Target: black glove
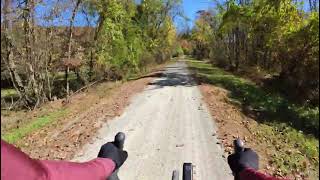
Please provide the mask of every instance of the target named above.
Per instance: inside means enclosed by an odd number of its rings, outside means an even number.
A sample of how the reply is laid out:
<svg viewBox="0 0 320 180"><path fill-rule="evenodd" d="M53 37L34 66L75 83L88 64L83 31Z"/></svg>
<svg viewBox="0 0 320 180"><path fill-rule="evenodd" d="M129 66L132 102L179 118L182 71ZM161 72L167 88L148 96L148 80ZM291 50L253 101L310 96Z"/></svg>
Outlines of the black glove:
<svg viewBox="0 0 320 180"><path fill-rule="evenodd" d="M101 148L99 152L98 157L104 158L108 158L113 160L113 161L116 165L116 169L120 168L127 158L128 157L128 153L127 152L120 149L114 145L114 142L109 142L105 144L104 144Z"/></svg>
<svg viewBox="0 0 320 180"><path fill-rule="evenodd" d="M260 169L259 168L259 159L258 155L254 151L249 148L245 148L244 151L235 153L228 156L228 163L232 171L235 175L237 175L243 170L246 168L252 168L256 170Z"/></svg>

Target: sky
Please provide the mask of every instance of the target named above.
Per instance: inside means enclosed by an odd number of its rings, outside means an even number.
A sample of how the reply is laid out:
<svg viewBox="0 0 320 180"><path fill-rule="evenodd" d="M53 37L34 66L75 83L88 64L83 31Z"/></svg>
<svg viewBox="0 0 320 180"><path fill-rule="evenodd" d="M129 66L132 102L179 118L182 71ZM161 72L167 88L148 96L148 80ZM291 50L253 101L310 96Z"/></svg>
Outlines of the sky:
<svg viewBox="0 0 320 180"><path fill-rule="evenodd" d="M190 28L192 28L194 21L195 20L197 16L197 12L200 10L207 10L208 8L212 8L216 5L215 4L212 0L183 0L182 2L182 6L184 13L189 19L188 23L180 18L179 18L175 20L176 28L177 26L178 31L180 31L186 28L186 24ZM64 12L64 15L63 20L57 21L59 20L55 20L52 24L43 23L46 22L41 18L39 17L43 17L43 14L47 13L49 9L50 8L54 6L53 3L57 3L57 1L55 0L44 0L42 6L41 4L36 7L36 13L38 16L38 23L42 25L69 25L71 15L71 11L66 9ZM86 26L88 25L84 15L81 12L76 15L74 26ZM307 9L307 3L304 4L304 9ZM306 0L298 0L301 1L305 1L306 3ZM140 0L134 0L137 2ZM218 0L220 2L224 0Z"/></svg>
<svg viewBox="0 0 320 180"><path fill-rule="evenodd" d="M193 27L193 22L196 17L196 12L200 10L207 10L209 6L210 7L214 7L214 3L210 0L183 0L182 7L185 14L189 19L188 23L189 27ZM57 1L49 0L45 0L41 6L41 4L36 7L36 13L39 18L37 18L39 24L44 25L45 21L41 18L39 17L43 17L43 15L47 13L50 7L53 7L52 3ZM69 24L69 20L71 16L71 12L69 10L65 10L64 14L64 18L61 20L55 20L51 25L55 24L56 25L60 24L67 25ZM82 13L78 13L75 19L74 25L77 26L86 26L87 22L84 15ZM186 25L186 22L180 18L175 21L175 23L177 27L181 27Z"/></svg>
<svg viewBox="0 0 320 180"><path fill-rule="evenodd" d="M190 28L193 26L193 23L197 16L197 12L200 10L206 10L210 7L214 7L214 4L212 0L183 0L182 6L184 13L189 19L189 20L187 23ZM185 24L185 22L181 21L181 19L177 20L176 19L175 23L178 28L178 30L184 28Z"/></svg>
<svg viewBox="0 0 320 180"><path fill-rule="evenodd" d="M193 27L194 21L197 17L197 12L200 10L207 10L210 8L214 8L215 6L215 4L213 0L183 0L183 4L182 4L185 15L191 20L187 23L191 29ZM298 0L298 2L303 2L303 9L306 11L310 10L309 9L309 4L305 2L307 2L307 0ZM175 22L177 28L183 28L182 22L179 20ZM224 0L216 0L220 3L224 2Z"/></svg>

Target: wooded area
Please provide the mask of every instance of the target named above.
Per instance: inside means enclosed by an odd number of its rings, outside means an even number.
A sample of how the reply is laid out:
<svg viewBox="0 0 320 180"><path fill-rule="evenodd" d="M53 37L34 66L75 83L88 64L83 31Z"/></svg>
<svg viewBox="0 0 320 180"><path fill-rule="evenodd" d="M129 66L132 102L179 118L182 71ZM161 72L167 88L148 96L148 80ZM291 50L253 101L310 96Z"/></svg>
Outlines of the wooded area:
<svg viewBox="0 0 320 180"><path fill-rule="evenodd" d="M276 1L262 0L230 0L223 4L217 2L217 8L198 12L198 18L195 23L195 27L190 31L185 32L182 38L190 40L194 46L192 54L199 58L209 58L214 63L233 71L239 71L244 69L255 68L262 71L267 71L274 79L273 83L277 82L284 93L292 97L300 103L316 106L319 104L319 15L318 7L320 2L316 0L303 1L287 0ZM308 7L308 10L304 10L303 7Z"/></svg>
<svg viewBox="0 0 320 180"><path fill-rule="evenodd" d="M157 131L165 138L154 136L153 140L160 139L163 145L167 135L160 132L172 125L179 129L203 127L193 122L204 122L208 119L201 115L187 116L185 112L202 112L202 104L207 106L213 119L218 125L218 134L207 131L209 143L215 136L222 141L213 144L221 146L230 153L234 151L232 142L236 137L243 138L248 147L258 150L265 171L281 177L289 175L297 179L319 178L319 0L216 0L208 1L208 9L199 10L199 1L163 0L1 0L1 83L2 133L3 139L26 149L33 157L40 158L63 159L70 158L108 121L125 113L134 127L146 113L151 117L155 112L159 115L144 125L137 127L135 131L142 134L149 133L142 130L158 125ZM158 96L147 95L148 100L142 99L135 111L136 120L123 111L131 102L130 98L139 93L148 85L158 85L152 81L157 79L168 84L152 92ZM183 25L190 22L184 14L182 7L190 11L196 9L197 13L191 27ZM204 145L196 154L207 154ZM162 119L167 112L173 116L165 116L173 125ZM181 60L175 66L166 66L176 60ZM196 129L192 132L200 132L204 129ZM179 24L178 18L186 20ZM167 91L171 87L179 90ZM194 97L200 89L201 95ZM185 79L190 79L191 83L186 83ZM198 7L190 8L190 4ZM172 71L184 72L165 73ZM150 74L152 68L156 69Z"/></svg>
<svg viewBox="0 0 320 180"><path fill-rule="evenodd" d="M193 29L185 29L183 33L179 35L180 46L184 53L193 57L189 62L190 69L195 72L195 76L207 92L206 97L212 96L211 101L206 99L210 107L214 108L213 115L217 122L222 123L222 128L231 116L230 123L239 122L242 117L238 119L231 115L232 110L228 115L218 118L217 98L213 95L217 86L226 89L229 100L222 100L227 104L231 104L241 109L245 116L253 118L255 122L247 121L252 127L257 121L258 125L250 130L253 136L248 142L258 141L254 147L266 145L268 150L262 148L261 152L266 152L267 165L265 170L270 171L275 175L283 176L292 175L297 179L313 179L319 176L319 160L318 156L319 140L319 1L315 0L304 1L300 0L228 0L224 1L215 1L214 8L198 11ZM235 132L231 131L222 133L224 137ZM226 140L225 146L229 145L230 140ZM299 153L291 153L294 148Z"/></svg>
<svg viewBox="0 0 320 180"><path fill-rule="evenodd" d="M8 99L2 98L2 107L6 106L11 108L23 107L32 109L47 101L63 97L68 97L70 93L91 82L102 79L113 80L127 79L131 74L143 71L149 64L166 62L174 53L176 30L173 24L174 18L181 15L180 0L145 0L138 3L131 0L118 1L114 0L13 0L1 0L1 80L2 88L14 88L17 94L16 99ZM87 25L80 27L75 25L76 16L80 14L85 17ZM64 26L56 22L69 22ZM68 13L71 17L66 17Z"/></svg>
<svg viewBox="0 0 320 180"><path fill-rule="evenodd" d="M287 103L278 103L278 108L274 111L290 112L295 109L296 114L300 114L298 119L291 117L291 123L300 128L304 127L304 130L311 130L314 134L318 134L319 118L319 12L318 8L320 3L316 0L312 1L303 1L283 0L279 1L259 0L252 0L241 1L229 0L224 3L216 2L217 8L199 11L194 28L190 30L186 30L181 36L180 44L185 53L192 55L198 59L207 59L213 64L223 68L235 74L251 74L250 79L257 80L257 83L264 88L279 92L289 100ZM271 104L277 104L277 102L268 102ZM289 102L295 104L290 107ZM308 5L308 10L305 9L306 5Z"/></svg>

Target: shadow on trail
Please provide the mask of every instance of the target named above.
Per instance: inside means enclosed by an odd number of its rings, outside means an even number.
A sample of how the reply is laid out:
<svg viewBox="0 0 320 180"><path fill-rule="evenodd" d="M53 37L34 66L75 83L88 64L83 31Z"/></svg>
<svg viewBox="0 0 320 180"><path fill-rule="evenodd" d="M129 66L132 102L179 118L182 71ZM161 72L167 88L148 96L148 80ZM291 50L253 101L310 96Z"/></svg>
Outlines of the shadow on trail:
<svg viewBox="0 0 320 180"><path fill-rule="evenodd" d="M188 72L187 72L185 67L174 66L170 66L166 68L166 71L162 72L160 76L154 81L147 84L150 85L154 85L155 87L151 89L157 89L169 86L174 87L179 86L183 86L188 87L195 86L197 85L196 81L192 78Z"/></svg>
<svg viewBox="0 0 320 180"><path fill-rule="evenodd" d="M129 80L137 80L145 78L156 77L161 77L163 75L163 71L157 71L159 72L155 72L142 76L130 78Z"/></svg>

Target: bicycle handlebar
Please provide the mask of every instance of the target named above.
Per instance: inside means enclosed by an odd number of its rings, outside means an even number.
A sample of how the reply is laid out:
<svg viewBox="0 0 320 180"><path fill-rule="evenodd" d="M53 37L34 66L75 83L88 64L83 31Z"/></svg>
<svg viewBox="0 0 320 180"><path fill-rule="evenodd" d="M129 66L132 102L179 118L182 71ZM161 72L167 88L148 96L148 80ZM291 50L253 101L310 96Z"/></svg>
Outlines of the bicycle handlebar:
<svg viewBox="0 0 320 180"><path fill-rule="evenodd" d="M125 134L122 132L118 132L115 137L114 139L114 143L116 147L117 146L119 149L123 150L124 143L125 139Z"/></svg>
<svg viewBox="0 0 320 180"><path fill-rule="evenodd" d="M234 149L235 153L239 153L244 151L244 142L239 138L237 138L237 139L233 141L234 145ZM233 172L232 172L234 176L234 178L235 180L239 180L240 178Z"/></svg>
<svg viewBox="0 0 320 180"><path fill-rule="evenodd" d="M125 134L122 132L118 132L115 137L114 140L114 145L118 148L122 150L123 150L124 143L125 139ZM119 180L118 173L119 169L117 169L117 170L112 173L112 175L106 180Z"/></svg>
<svg viewBox="0 0 320 180"><path fill-rule="evenodd" d="M236 138L238 139L234 140L234 147L235 153L238 153L244 151L244 143L240 138Z"/></svg>

